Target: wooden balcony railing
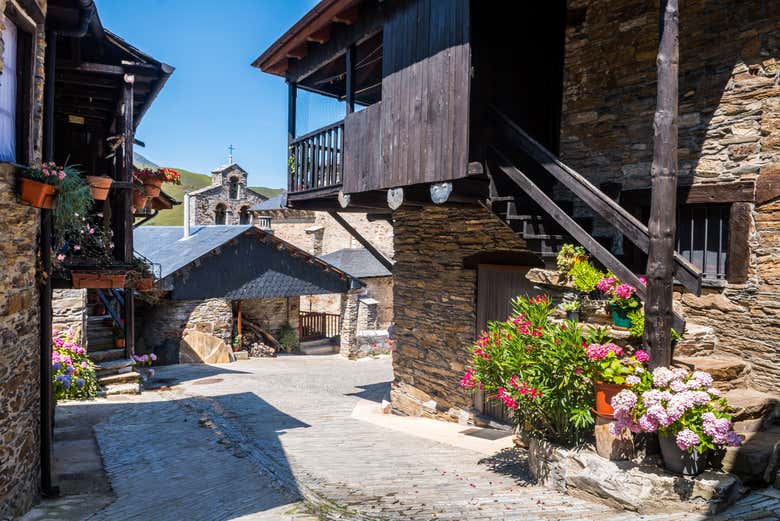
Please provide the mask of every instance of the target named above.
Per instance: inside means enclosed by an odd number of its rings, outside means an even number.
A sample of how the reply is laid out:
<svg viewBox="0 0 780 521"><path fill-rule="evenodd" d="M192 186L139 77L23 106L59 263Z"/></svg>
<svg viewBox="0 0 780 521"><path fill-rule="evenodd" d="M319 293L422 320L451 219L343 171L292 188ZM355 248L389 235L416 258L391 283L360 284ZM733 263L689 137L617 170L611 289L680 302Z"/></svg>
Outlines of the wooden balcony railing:
<svg viewBox="0 0 780 521"><path fill-rule="evenodd" d="M288 188L290 193L294 193L339 186L342 182L343 166L343 155L344 121L342 120L294 139L289 145L289 179Z"/></svg>
<svg viewBox="0 0 780 521"><path fill-rule="evenodd" d="M318 339L332 338L340 334L341 322L341 318L339 314L334 314L315 312L300 312L299 337L301 341L315 340Z"/></svg>

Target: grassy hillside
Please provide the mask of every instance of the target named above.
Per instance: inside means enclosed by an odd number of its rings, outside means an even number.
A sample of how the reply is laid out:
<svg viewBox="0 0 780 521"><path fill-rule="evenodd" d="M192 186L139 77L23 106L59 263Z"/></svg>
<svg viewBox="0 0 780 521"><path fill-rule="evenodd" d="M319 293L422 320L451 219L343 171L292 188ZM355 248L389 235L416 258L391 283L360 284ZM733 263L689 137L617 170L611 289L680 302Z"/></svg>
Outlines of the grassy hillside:
<svg viewBox="0 0 780 521"><path fill-rule="evenodd" d="M163 191L179 202L184 202L184 190L193 191L210 185L211 181L210 175L199 174L180 168L174 168L181 176L181 185L163 184ZM146 225L176 225L181 226L183 222L183 205L178 205L169 210L162 210L156 217L144 224ZM264 187L251 187L251 189L269 198L281 193L283 189L276 189Z"/></svg>

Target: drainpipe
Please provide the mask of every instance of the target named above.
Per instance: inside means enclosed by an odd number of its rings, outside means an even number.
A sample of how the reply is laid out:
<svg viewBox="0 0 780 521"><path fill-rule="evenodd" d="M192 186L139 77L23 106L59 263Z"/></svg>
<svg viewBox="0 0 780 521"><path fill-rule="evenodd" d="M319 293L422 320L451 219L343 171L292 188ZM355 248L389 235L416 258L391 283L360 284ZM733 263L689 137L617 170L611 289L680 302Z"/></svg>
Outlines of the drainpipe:
<svg viewBox="0 0 780 521"><path fill-rule="evenodd" d="M183 229L183 239L187 240L190 236L190 197L189 192L184 192L184 206Z"/></svg>

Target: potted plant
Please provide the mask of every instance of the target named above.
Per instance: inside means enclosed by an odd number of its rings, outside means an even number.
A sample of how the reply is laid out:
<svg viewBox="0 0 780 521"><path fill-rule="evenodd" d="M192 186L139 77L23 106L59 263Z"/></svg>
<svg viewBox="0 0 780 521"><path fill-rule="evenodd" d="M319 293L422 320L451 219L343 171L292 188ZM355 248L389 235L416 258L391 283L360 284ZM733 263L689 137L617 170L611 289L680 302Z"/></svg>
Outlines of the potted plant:
<svg viewBox="0 0 780 521"><path fill-rule="evenodd" d="M569 272L569 276L575 289L587 295L594 293L600 280L604 277L604 273L595 267L587 260L580 260L575 262Z"/></svg>
<svg viewBox="0 0 780 521"><path fill-rule="evenodd" d="M242 346L242 335L236 335L233 339L232 346L233 352L236 352L240 350Z"/></svg>
<svg viewBox="0 0 780 521"><path fill-rule="evenodd" d="M72 328L65 331L52 330L51 374L52 380L52 393L54 401L66 399L88 399L93 398L97 395L98 385L94 363L88 358L86 349L80 345L79 335Z"/></svg>
<svg viewBox="0 0 780 521"><path fill-rule="evenodd" d="M616 329L629 330L632 324L629 314L641 308L641 302L636 295L636 288L628 284L623 283L618 279L609 273L599 281L596 288L609 298L613 324ZM644 283L644 278L640 278Z"/></svg>
<svg viewBox="0 0 780 521"><path fill-rule="evenodd" d="M599 416L606 419L613 419L614 410L611 404L613 398L628 386L638 383L637 376L645 371L645 364L650 358L644 350L638 350L630 355L625 349L613 343L593 343L588 345L585 351L590 364L590 373L593 384L596 404L595 413Z"/></svg>
<svg viewBox="0 0 780 521"><path fill-rule="evenodd" d="M106 176L86 176L87 183L91 190L91 194L93 199L102 201L107 199L110 188L113 182L113 178Z"/></svg>
<svg viewBox="0 0 780 521"><path fill-rule="evenodd" d="M556 264L559 271L565 278L568 278L571 270L576 263L583 261L587 262L588 256L585 250L582 246L576 246L567 242L561 248L556 259Z"/></svg>
<svg viewBox="0 0 780 521"><path fill-rule="evenodd" d="M572 301L563 303L562 307L566 314L566 319L575 322L579 322L580 314L581 304L579 300Z"/></svg>
<svg viewBox="0 0 780 521"><path fill-rule="evenodd" d="M138 186L134 186L133 191L133 196L132 207L134 213L145 208L148 202L149 197L147 196L142 188Z"/></svg>
<svg viewBox="0 0 780 521"><path fill-rule="evenodd" d="M58 191L57 186L60 180L60 174L64 178L66 174L60 170L59 171L53 163L45 163L22 171L21 175L20 200L34 207L45 209L50 209L54 208Z"/></svg>
<svg viewBox="0 0 780 521"><path fill-rule="evenodd" d="M154 276L150 265L146 259L136 256L130 270L127 275L126 284L131 287L140 292L151 291L154 286Z"/></svg>
<svg viewBox="0 0 780 521"><path fill-rule="evenodd" d="M124 288L127 270L109 270L100 268L109 266L114 262L111 252L114 247L111 237L112 231L106 232L102 226L93 223L83 216L78 222L72 223L57 231L57 235L55 243L55 268L59 271L70 271L72 282L74 288Z"/></svg>
<svg viewBox="0 0 780 521"><path fill-rule="evenodd" d="M146 383L155 376L155 370L150 366L157 360L157 356L153 353L140 355L133 355L134 364L137 371L140 373L142 382Z"/></svg>
<svg viewBox="0 0 780 521"><path fill-rule="evenodd" d="M143 184L145 195L149 197L158 197L160 194L162 183L168 183L177 185L181 184L181 178L179 173L173 169L165 168L154 170L156 169L136 169L134 173L134 177Z"/></svg>
<svg viewBox="0 0 780 521"><path fill-rule="evenodd" d="M720 447L742 445L743 439L734 431L726 401L720 397L720 391L713 386L713 380L710 374L700 371L691 372L686 369L658 367L651 374L647 371L633 388L624 390L613 398L612 402L615 412L615 422L612 429L616 432L629 429L633 432L658 433L661 451L665 467L672 472L685 475L697 475L705 470L711 453Z"/></svg>

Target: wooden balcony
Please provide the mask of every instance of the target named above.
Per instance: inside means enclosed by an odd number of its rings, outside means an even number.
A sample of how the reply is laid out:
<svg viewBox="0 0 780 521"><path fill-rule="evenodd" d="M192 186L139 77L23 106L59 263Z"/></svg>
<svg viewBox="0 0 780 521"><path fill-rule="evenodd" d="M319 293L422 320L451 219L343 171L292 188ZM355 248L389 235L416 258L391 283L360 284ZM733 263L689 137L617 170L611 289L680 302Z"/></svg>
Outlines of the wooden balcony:
<svg viewBox="0 0 780 521"><path fill-rule="evenodd" d="M314 195L337 192L341 189L344 170L344 120L342 120L299 137L290 142L288 164L289 170L288 189L290 194L299 194L306 193Z"/></svg>

